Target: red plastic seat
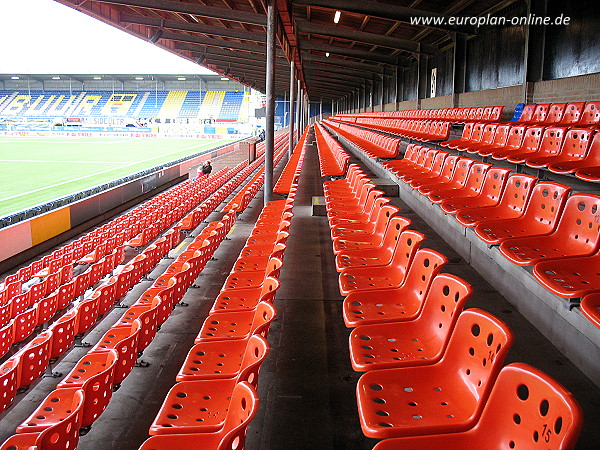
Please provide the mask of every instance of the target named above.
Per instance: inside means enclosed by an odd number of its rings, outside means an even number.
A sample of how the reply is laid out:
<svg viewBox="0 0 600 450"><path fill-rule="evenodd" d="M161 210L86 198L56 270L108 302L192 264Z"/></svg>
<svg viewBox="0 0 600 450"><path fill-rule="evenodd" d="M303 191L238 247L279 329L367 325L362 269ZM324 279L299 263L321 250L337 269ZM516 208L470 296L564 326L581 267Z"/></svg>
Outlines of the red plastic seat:
<svg viewBox="0 0 600 450"><path fill-rule="evenodd" d="M509 129L505 144L501 148L494 149L490 152L486 152L486 156L490 156L494 159L499 160L505 160L509 155L518 151L523 143L527 128L523 125L512 125Z"/></svg>
<svg viewBox="0 0 600 450"><path fill-rule="evenodd" d="M552 233L546 236L515 238L506 240L500 244L499 249L502 254L512 262L518 265L531 265L549 259L579 256L589 256L596 251L600 242L600 224L597 220L600 203L600 196L591 194L574 194L567 201L556 228Z"/></svg>
<svg viewBox="0 0 600 450"><path fill-rule="evenodd" d="M17 356L13 356L2 364L0 366L0 413L10 406L14 400L19 386L19 370L20 358Z"/></svg>
<svg viewBox="0 0 600 450"><path fill-rule="evenodd" d="M575 171L575 176L580 179L591 182L600 182L600 133L596 133L593 138L588 151L587 157L582 161L580 166Z"/></svg>
<svg viewBox="0 0 600 450"><path fill-rule="evenodd" d="M540 123L544 123L547 117L548 113L550 109L550 104L537 104L529 120L523 120L523 113L519 121L519 122L524 123L528 125L536 125ZM525 113L525 108L522 112Z"/></svg>
<svg viewBox="0 0 600 450"><path fill-rule="evenodd" d="M555 227L571 189L570 187L560 184L543 181L534 186L530 197L525 207L525 213L515 218L481 221L475 226L475 234L485 242L491 245L496 245L510 238L526 236L547 235L551 233Z"/></svg>
<svg viewBox="0 0 600 450"><path fill-rule="evenodd" d="M556 259L552 259L540 262L535 265L533 269L533 275L544 287L560 297L567 298L580 298L585 296L586 294L600 290L600 253L596 252L594 255L581 257Z"/></svg>
<svg viewBox="0 0 600 450"><path fill-rule="evenodd" d="M134 320L130 325L122 326L114 326L106 332L102 338L88 353L103 352L112 349L116 350L118 354L118 358L113 377L113 384L118 387L131 371L136 363L138 355L138 339L141 326L139 320Z"/></svg>
<svg viewBox="0 0 600 450"><path fill-rule="evenodd" d="M113 387L114 369L118 359L118 353L114 350L109 350L105 352L89 353L81 359L71 371L57 386L58 389L63 388L75 388L82 389L84 393L84 403L82 412L81 427L89 427L102 413L108 405L112 397Z"/></svg>
<svg viewBox="0 0 600 450"><path fill-rule="evenodd" d="M42 375L48 366L50 358L50 352L52 340L52 331L46 331L41 333L20 350L18 354L20 359L19 388L27 387Z"/></svg>
<svg viewBox="0 0 600 450"><path fill-rule="evenodd" d="M279 281L272 277L266 277L263 285L259 288L222 290L217 297L209 314L222 312L243 311L254 310L260 302L272 302L279 287Z"/></svg>
<svg viewBox="0 0 600 450"><path fill-rule="evenodd" d="M254 271L266 271L270 260L273 257L283 260L284 253L286 248L286 244L277 244L273 247L273 251L270 255L256 256L240 256L236 261L232 270L232 272Z"/></svg>
<svg viewBox="0 0 600 450"><path fill-rule="evenodd" d="M581 301L580 305L580 309L584 316L593 323L596 327L600 328L600 293L593 293L585 296Z"/></svg>
<svg viewBox="0 0 600 450"><path fill-rule="evenodd" d="M466 123L463 129L461 138L452 140L442 141L439 145L453 149L455 149L460 146L469 142L473 131L474 125L473 123Z"/></svg>
<svg viewBox="0 0 600 450"><path fill-rule="evenodd" d="M382 266L353 267L342 270L339 276L339 289L341 294L345 296L352 292L377 289L386 289L399 287L403 282L405 275L414 255L418 249L425 236L418 232L410 230L406 230L399 235L397 244L391 260L389 264Z"/></svg>
<svg viewBox="0 0 600 450"><path fill-rule="evenodd" d="M79 416L78 424L81 425L81 417L83 409L85 394L82 389L76 388L57 388L49 394L42 402L35 411L16 428L16 433L38 433L63 421L68 420L73 411L77 411Z"/></svg>
<svg viewBox="0 0 600 450"><path fill-rule="evenodd" d="M531 366L521 363L513 363L503 368L500 372L478 422L471 428L462 432L398 438L381 441L372 450L412 450L417 449L440 450L492 449L506 448L555 450L575 448L583 422L583 416L580 407L572 394L545 373Z"/></svg>
<svg viewBox="0 0 600 450"><path fill-rule="evenodd" d="M463 200L459 199L455 201L449 199L446 201L442 202L442 209L448 213L455 213L457 221L464 226L469 227L474 226L483 221L516 218L523 214L526 203L529 198L535 184L538 178L532 176L520 174L514 174L507 179L508 171L502 175L502 181L496 184L497 190L490 189L489 202L485 203L485 199L478 201L478 196L471 202L467 199Z"/></svg>
<svg viewBox="0 0 600 450"><path fill-rule="evenodd" d="M218 412L225 415L222 427L216 431L210 432L179 434L159 435L153 436L143 443L139 450L167 450L200 448L205 449L228 450L243 450L245 443L246 430L249 423L254 417L258 410L258 395L253 387L249 383L241 382L236 384L231 395L231 399L225 407ZM177 404L183 407L193 405L193 401L176 398ZM193 384L198 382L188 382L181 388L188 387L190 392L194 392ZM172 389L176 389L184 383L180 383ZM207 402L198 401L199 405ZM181 391L182 395L189 393ZM176 412L181 415L181 409ZM177 431L177 426L172 429ZM192 415L200 416L198 413Z"/></svg>
<svg viewBox="0 0 600 450"><path fill-rule="evenodd" d="M486 174L491 165L486 163L473 163L470 167L467 175L461 186L453 186L448 188L432 190L426 195L432 203L437 204L448 198L472 198L477 196L480 192L483 184L485 180Z"/></svg>
<svg viewBox="0 0 600 450"><path fill-rule="evenodd" d="M346 250L339 253L336 257L336 269L339 273L346 268L385 265L390 263L395 252L399 242L398 238L403 231L410 225L411 221L403 217L396 216L391 219L382 242L380 246Z"/></svg>
<svg viewBox="0 0 600 450"><path fill-rule="evenodd" d="M484 129L488 125L484 123L474 123L471 135L468 141L456 145L455 149L460 152L465 151L472 145L478 145L482 143L484 133Z"/></svg>
<svg viewBox="0 0 600 450"><path fill-rule="evenodd" d="M141 324L139 331L139 335L137 339L137 352L140 353L151 343L157 331L158 323L158 314L160 307L161 298L155 297L151 303L147 302L138 302L129 307L118 322L112 328L117 328L121 326L131 326L136 320Z"/></svg>
<svg viewBox="0 0 600 450"><path fill-rule="evenodd" d="M588 127L597 129L600 125L600 101L591 101L587 102L578 120L574 125L578 127Z"/></svg>
<svg viewBox="0 0 600 450"><path fill-rule="evenodd" d="M27 449L61 450L70 449L76 449L79 438L79 431L81 420L81 411L83 403L83 394L81 390L77 389L63 389L52 392L48 398L61 398L61 407L69 408L68 412L66 411L60 414L62 420L54 423L38 432L24 433L16 434L6 440L0 447L1 450ZM59 402L52 402L47 406L55 411ZM46 415L49 411L44 412Z"/></svg>
<svg viewBox="0 0 600 450"><path fill-rule="evenodd" d="M577 169L585 167L589 164L588 150L592 141L593 130L584 128L571 128L568 132L563 143L563 147L560 154L550 160L542 161L551 172L562 174L574 173Z"/></svg>
<svg viewBox="0 0 600 450"><path fill-rule="evenodd" d="M229 312L222 312L210 315L206 318L200 331L194 342L197 343L211 341L217 341L231 339L247 339L254 334L260 334L266 337L271 323L276 318L276 312L275 308L271 303L265 302L260 302L254 310Z"/></svg>
<svg viewBox="0 0 600 450"><path fill-rule="evenodd" d="M459 148L462 149L468 153L474 154L479 153L479 149L487 147L494 143L496 131L499 125L497 124L486 124L483 129L480 139L477 141L470 142Z"/></svg>
<svg viewBox="0 0 600 450"><path fill-rule="evenodd" d="M424 174L417 176L413 176L410 181L406 181L412 188L417 189L422 185L439 182L451 181L452 175L461 156L455 155L447 155L445 158L441 168L438 173L433 171L429 174Z"/></svg>
<svg viewBox="0 0 600 450"><path fill-rule="evenodd" d="M371 216L372 220L368 222L352 223L341 223L331 226L331 234L332 240L341 239L349 239L354 240L355 236L358 235L372 234L377 232L378 227L384 227L394 215L399 213L400 209L394 206L386 204L374 212Z"/></svg>
<svg viewBox="0 0 600 450"><path fill-rule="evenodd" d="M361 427L366 437L385 438L466 431L477 423L505 357L512 344L512 333L504 323L485 311L473 309L463 312L460 316L442 359L433 365L376 370L365 373L357 383L357 400Z"/></svg>
<svg viewBox="0 0 600 450"><path fill-rule="evenodd" d="M536 123L540 125L553 126L557 126L562 121L563 117L567 104L565 103L552 103L549 107L545 118L543 121Z"/></svg>
<svg viewBox="0 0 600 450"><path fill-rule="evenodd" d="M382 208L382 213L378 215L377 220L371 227L363 226L363 232L359 229L354 233L349 232L341 235L332 237L333 245L333 254L337 254L354 249L362 249L370 247L377 247L381 246L384 240L390 226L393 226L391 221L399 211L398 207L387 205Z"/></svg>
<svg viewBox="0 0 600 450"><path fill-rule="evenodd" d="M486 172L480 188L476 190L466 191L461 195L457 192L456 197L443 198L440 203L442 210L448 214L454 214L458 210L464 208L475 208L479 209L497 205L503 192L510 170L505 168L497 167L491 167ZM465 195L471 193L475 195Z"/></svg>
<svg viewBox="0 0 600 450"><path fill-rule="evenodd" d="M423 301L428 292L432 281L447 261L445 256L432 250L419 247L407 271L404 281L401 286L395 289L354 292L350 293L343 302L343 318L347 327L354 327L365 324L404 321L414 320L421 312Z"/></svg>
<svg viewBox="0 0 600 450"><path fill-rule="evenodd" d="M335 225L366 223L370 221L372 216L375 215L377 210L389 203L390 199L382 196L383 192L375 190L370 192L370 196L367 201L368 203L365 207L363 212L360 212L348 214L338 214L328 215L328 220L330 227L337 226Z"/></svg>
<svg viewBox="0 0 600 450"><path fill-rule="evenodd" d="M545 129L536 126L528 128L522 145L516 152L506 155L509 162L518 164L523 163L528 159L539 158L556 155L560 150L564 136L566 133L567 129L562 127L549 127ZM543 133L540 138L538 132L542 132L543 129Z"/></svg>
<svg viewBox="0 0 600 450"><path fill-rule="evenodd" d="M191 380L210 380L234 378L238 377L243 370L263 359L268 352L269 348L264 337L259 335L253 335L246 339L235 339L219 341L204 341L193 346L189 352L176 378L177 382Z"/></svg>
<svg viewBox="0 0 600 450"><path fill-rule="evenodd" d="M442 152L432 149L427 151L427 157L422 167L417 168L402 175L401 180L408 185L414 179L421 176L430 176L436 174L440 174L444 163L445 158L449 155L447 152Z"/></svg>
<svg viewBox="0 0 600 450"><path fill-rule="evenodd" d="M462 158L457 161L454 171L449 179L433 180L430 182L421 184L418 188L418 192L424 195L427 195L433 192L463 187L465 183L471 167L476 162L472 159L468 158Z"/></svg>
<svg viewBox="0 0 600 450"><path fill-rule="evenodd" d="M413 320L370 324L357 326L350 335L350 358L354 371L367 371L398 367L410 367L433 364L441 359L463 307L472 292L471 286L460 278L447 274L438 274L433 280L430 288L423 302L421 313Z"/></svg>
<svg viewBox="0 0 600 450"><path fill-rule="evenodd" d="M248 289L261 287L267 275L275 278L279 278L279 273L283 263L279 258L271 257L266 269L262 271L249 271L231 272L223 284L223 290L238 289Z"/></svg>

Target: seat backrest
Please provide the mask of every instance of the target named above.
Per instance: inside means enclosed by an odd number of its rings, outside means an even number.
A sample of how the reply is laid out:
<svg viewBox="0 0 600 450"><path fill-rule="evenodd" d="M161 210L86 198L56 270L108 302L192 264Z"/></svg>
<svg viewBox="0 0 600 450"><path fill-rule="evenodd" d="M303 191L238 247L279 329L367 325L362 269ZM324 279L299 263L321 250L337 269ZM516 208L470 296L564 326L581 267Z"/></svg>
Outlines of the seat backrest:
<svg viewBox="0 0 600 450"><path fill-rule="evenodd" d="M389 222L387 226L385 234L382 241L382 248L395 249L398 244L400 235L412 222L411 220L401 216L394 216Z"/></svg>
<svg viewBox="0 0 600 450"><path fill-rule="evenodd" d="M19 385L19 372L20 358L17 356L13 356L2 364L0 366L0 413L6 409L14 401Z"/></svg>
<svg viewBox="0 0 600 450"><path fill-rule="evenodd" d="M469 122L465 124L461 137L461 140L468 140L470 139L473 132L474 127L474 123L470 122Z"/></svg>
<svg viewBox="0 0 600 450"><path fill-rule="evenodd" d="M487 124L484 128L483 134L481 140L482 144L491 144L494 140L496 130L498 126L497 124Z"/></svg>
<svg viewBox="0 0 600 450"><path fill-rule="evenodd" d="M243 449L245 445L246 432L248 425L258 411L259 398L254 388L249 383L243 382L239 382L234 388L224 425L220 432L225 434L224 435L216 450L230 450Z"/></svg>
<svg viewBox="0 0 600 450"><path fill-rule="evenodd" d="M567 105L566 103L554 103L550 105L545 121L547 123L552 124L560 122L563 116L565 109Z"/></svg>
<svg viewBox="0 0 600 450"><path fill-rule="evenodd" d="M537 104L535 110L531 118L531 122L543 122L545 121L549 111L550 105L551 104Z"/></svg>
<svg viewBox="0 0 600 450"><path fill-rule="evenodd" d="M526 122L531 121L537 105L535 104L529 104L524 106L519 117L518 122Z"/></svg>
<svg viewBox="0 0 600 450"><path fill-rule="evenodd" d="M249 337L241 365L240 372L237 378L237 382L244 381L250 383L253 387L257 388L259 370L262 363L269 353L270 346L265 336L258 334L254 334Z"/></svg>
<svg viewBox="0 0 600 450"><path fill-rule="evenodd" d="M589 255L596 249L600 240L600 210L600 196L595 194L577 193L568 198L563 211L560 217L556 230L553 234L564 238L561 243L572 251L577 248L577 253L584 252Z"/></svg>
<svg viewBox="0 0 600 450"><path fill-rule="evenodd" d="M484 179L480 189L480 195L491 200L497 200L501 196L509 174L511 170L507 168L497 167L491 167L486 171Z"/></svg>
<svg viewBox="0 0 600 450"><path fill-rule="evenodd" d="M593 133L591 129L581 128L571 128L566 134L562 146L561 155L570 157L570 159L582 159L586 156L592 137Z"/></svg>
<svg viewBox="0 0 600 450"><path fill-rule="evenodd" d="M585 161L585 167L595 167L600 166L600 133L595 133L591 141Z"/></svg>
<svg viewBox="0 0 600 450"><path fill-rule="evenodd" d="M251 327L251 334L259 334L265 337L267 337L270 325L276 317L276 310L272 303L266 302L259 302L256 308L253 320Z"/></svg>
<svg viewBox="0 0 600 450"><path fill-rule="evenodd" d="M23 362L21 366L20 381L20 387L27 387L44 373L49 363L52 338L52 331L48 330L39 334L36 338L31 341L19 352L19 356Z"/></svg>
<svg viewBox="0 0 600 450"><path fill-rule="evenodd" d="M543 127L534 126L526 128L524 135L520 148L520 152L535 152L539 147L542 140L542 136L545 136L544 129ZM554 140L554 133L551 137ZM551 138L548 135L548 139Z"/></svg>
<svg viewBox="0 0 600 450"><path fill-rule="evenodd" d="M525 208L525 212L522 217L525 222L534 222L546 225L548 231L551 231L555 227L571 190L569 186L556 183L543 181L535 185L533 189L529 200Z"/></svg>
<svg viewBox="0 0 600 450"><path fill-rule="evenodd" d="M407 270L414 256L420 245L425 239L425 235L416 231L410 230L405 230L399 235L397 244L393 253L391 264L403 277Z"/></svg>
<svg viewBox="0 0 600 450"><path fill-rule="evenodd" d="M561 127L549 127L544 130L543 135L534 158L553 156L559 154L562 148L563 139L567 131L567 128Z"/></svg>
<svg viewBox="0 0 600 450"><path fill-rule="evenodd" d="M470 137L470 142L476 142L478 143L482 141L483 136L486 125L485 123L475 123L473 129L472 133Z"/></svg>
<svg viewBox="0 0 600 450"><path fill-rule="evenodd" d="M496 442L506 442L510 448L571 449L575 447L583 422L583 416L579 405L571 393L545 373L524 363L513 363L504 367L500 372L484 409L480 420L473 430L481 444Z"/></svg>
<svg viewBox="0 0 600 450"><path fill-rule="evenodd" d="M505 144L505 148L510 149L516 149L520 147L523 141L525 134L526 126L511 126L508 132L508 136Z"/></svg>
<svg viewBox="0 0 600 450"><path fill-rule="evenodd" d="M566 104L564 111L560 124L565 124L565 125L577 123L580 119L582 112L584 108L585 102L574 102Z"/></svg>
<svg viewBox="0 0 600 450"><path fill-rule="evenodd" d="M491 164L477 162L471 165L466 179L464 183L465 188L472 191L477 192L481 189L483 183L487 172L492 166Z"/></svg>
<svg viewBox="0 0 600 450"><path fill-rule="evenodd" d="M452 179L451 180L453 184L464 186L465 183L470 171L471 166L475 163L475 160L468 158L461 158L457 163L454 171L452 175Z"/></svg>
<svg viewBox="0 0 600 450"><path fill-rule="evenodd" d="M460 379L468 386L469 390L478 401L477 409L481 411L495 379L513 342L513 336L511 330L500 320L488 312L478 309L469 309L461 313L448 343L447 349L441 361L448 373Z"/></svg>
<svg viewBox="0 0 600 450"><path fill-rule="evenodd" d="M600 101L589 101L585 106L577 124L579 126L587 126L596 125L600 124Z"/></svg>
<svg viewBox="0 0 600 450"><path fill-rule="evenodd" d="M537 178L533 176L524 174L512 174L507 180L499 203L503 209L508 210L508 209L520 212L523 212L528 200L537 180Z"/></svg>
<svg viewBox="0 0 600 450"><path fill-rule="evenodd" d="M445 160L449 155L449 153L440 151L436 153L429 172L432 175L440 174Z"/></svg>
<svg viewBox="0 0 600 450"><path fill-rule="evenodd" d="M472 295L473 290L470 284L458 277L447 273L439 273L433 279L423 302L423 307L420 315L416 320L423 321L429 331L427 334L428 338L433 338L444 343L442 348L444 348L448 342L451 334L468 298Z"/></svg>
<svg viewBox="0 0 600 450"><path fill-rule="evenodd" d="M449 155L444 159L444 164L440 173L440 178L439 176L440 181L445 180L450 180L460 159L461 159L459 155Z"/></svg>

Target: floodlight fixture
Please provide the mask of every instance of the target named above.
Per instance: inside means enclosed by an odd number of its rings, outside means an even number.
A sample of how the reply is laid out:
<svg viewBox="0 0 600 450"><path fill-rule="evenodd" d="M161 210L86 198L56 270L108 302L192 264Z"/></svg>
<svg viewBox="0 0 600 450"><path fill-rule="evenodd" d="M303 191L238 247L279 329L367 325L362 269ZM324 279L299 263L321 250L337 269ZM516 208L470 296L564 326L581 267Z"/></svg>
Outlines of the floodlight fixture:
<svg viewBox="0 0 600 450"><path fill-rule="evenodd" d="M93 79L96 80L100 80L103 78L100 76L94 76Z"/></svg>
<svg viewBox="0 0 600 450"><path fill-rule="evenodd" d="M229 78L225 77L224 77L219 78L223 81L229 81Z"/></svg>
<svg viewBox="0 0 600 450"><path fill-rule="evenodd" d="M334 23L338 24L337 23L339 22L341 14L341 13L339 10L335 12L334 19Z"/></svg>
<svg viewBox="0 0 600 450"><path fill-rule="evenodd" d="M327 52L325 53L326 57L329 57L330 56L329 52Z"/></svg>
<svg viewBox="0 0 600 450"><path fill-rule="evenodd" d="M186 79L186 77L177 77L177 80L180 81L185 81Z"/></svg>
<svg viewBox="0 0 600 450"><path fill-rule="evenodd" d="M18 80L21 78L18 76L11 76L11 79L14 80Z"/></svg>
<svg viewBox="0 0 600 450"><path fill-rule="evenodd" d="M136 79L134 80L144 80L144 77L138 76L134 78Z"/></svg>
<svg viewBox="0 0 600 450"><path fill-rule="evenodd" d="M55 80L60 80L61 79L60 76L53 76L52 79Z"/></svg>

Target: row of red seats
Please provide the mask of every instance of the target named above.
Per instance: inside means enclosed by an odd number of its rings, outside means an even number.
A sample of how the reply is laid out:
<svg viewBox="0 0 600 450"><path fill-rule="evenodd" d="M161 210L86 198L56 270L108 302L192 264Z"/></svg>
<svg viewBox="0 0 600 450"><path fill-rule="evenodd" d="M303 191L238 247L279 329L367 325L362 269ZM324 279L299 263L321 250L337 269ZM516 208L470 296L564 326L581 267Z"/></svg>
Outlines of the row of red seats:
<svg viewBox="0 0 600 450"><path fill-rule="evenodd" d="M565 175L572 174L581 179L592 182L600 182L600 133L591 128L577 128L533 126L519 125L474 123L466 125L460 139L441 142L441 146L499 160L507 160L512 163L523 164L536 169L546 169L554 173Z"/></svg>
<svg viewBox="0 0 600 450"><path fill-rule="evenodd" d="M394 158L398 155L400 147L401 139L384 135L383 134L350 125L345 123L332 120L325 120L321 122L326 125L340 135L351 141L357 146L366 154L373 158Z"/></svg>
<svg viewBox="0 0 600 450"><path fill-rule="evenodd" d="M376 117L358 117L348 121L356 125L396 135L408 139L418 140L422 142L437 141L445 140L449 137L452 123L447 121L435 120L409 119L386 118ZM347 118L341 118L341 123L348 122ZM334 116L331 120L338 120L338 116Z"/></svg>
<svg viewBox="0 0 600 450"><path fill-rule="evenodd" d="M272 303L279 286L279 277L289 229L298 177L292 184L287 200L268 202L263 209L252 232L217 298L176 378L177 382L169 392L149 431L150 437L139 450L183 448L244 449L247 425L257 413L259 399L256 391L260 367L269 352L269 345L266 339L270 326L277 313ZM305 141L301 138L294 153L303 154ZM297 168L297 160L292 156L287 166Z"/></svg>
<svg viewBox="0 0 600 450"><path fill-rule="evenodd" d="M350 157L340 144L336 141L322 125L316 123L314 128L318 151L321 176L326 177L343 176L346 172L349 162Z"/></svg>
<svg viewBox="0 0 600 450"><path fill-rule="evenodd" d="M548 290L564 298L578 298L600 290L597 268L600 263L600 226L597 220L600 196L592 194L580 193L572 194L569 186L547 181L540 181L535 177L523 174L511 174L509 170L425 147L410 144L404 159L385 162L384 166L405 183L441 207L445 213L454 215L457 221L467 227L474 227L475 234L487 244L498 245L499 251L512 262L519 265L534 265L533 274ZM600 311L587 308L588 300L581 307L588 317L595 317L594 322L599 323Z"/></svg>
<svg viewBox="0 0 600 450"><path fill-rule="evenodd" d="M281 133L274 136L274 147L278 148L286 142L290 133L286 132L285 133ZM256 158L264 157L266 149L266 142L264 140L257 144L256 149Z"/></svg>
<svg viewBox="0 0 600 450"><path fill-rule="evenodd" d="M543 440L548 448L574 448L582 425L581 409L572 395L548 376L535 368L519 363L502 366L513 339L510 329L493 315L481 310L463 308L472 291L470 285L458 277L440 272L447 260L438 252L420 247L426 236L408 229L411 221L398 215L399 210L378 192L357 167L352 166L346 179L325 183L324 188L341 292L344 296L344 321L353 329L349 341L352 366L355 370L368 372L358 380L357 397L360 423L365 436L388 440L380 442L375 448L489 448L504 442L510 448L528 448ZM497 422L505 425L500 431Z"/></svg>
<svg viewBox="0 0 600 450"><path fill-rule="evenodd" d="M295 150L292 154L273 189L273 193L285 195L289 194L292 187L298 184L300 174L302 168L305 151L305 144L308 132L308 127L300 138L296 145Z"/></svg>
<svg viewBox="0 0 600 450"><path fill-rule="evenodd" d="M496 122L501 120L504 106L487 106L485 107L445 108L433 109L424 109L382 112L343 114L339 114L338 117L370 117L393 118L431 120L443 120L452 122L463 123L475 121Z"/></svg>
<svg viewBox="0 0 600 450"><path fill-rule="evenodd" d="M551 104L529 104L524 107L519 119L509 123L516 124L528 125L549 126L576 127L589 127L598 128L600 125L600 101L591 101L589 102L553 103Z"/></svg>
<svg viewBox="0 0 600 450"><path fill-rule="evenodd" d="M89 288L97 283L101 278L110 273L124 260L124 248L130 242L122 242L111 253L105 254L97 248L93 250L94 256L90 261L94 261L85 271L73 278L73 262L68 263L58 273L50 272L37 283L24 293L6 297L0 307L0 356L5 355L13 344L21 342L31 335L36 327L52 319L57 312L69 306L74 299L81 297ZM224 173L207 186L218 186L231 176ZM10 294L13 286L20 283L16 281L7 287L6 292ZM234 186L225 195L232 191ZM235 174L235 170L229 174ZM115 240L115 244L121 241ZM177 210L177 206L172 209Z"/></svg>

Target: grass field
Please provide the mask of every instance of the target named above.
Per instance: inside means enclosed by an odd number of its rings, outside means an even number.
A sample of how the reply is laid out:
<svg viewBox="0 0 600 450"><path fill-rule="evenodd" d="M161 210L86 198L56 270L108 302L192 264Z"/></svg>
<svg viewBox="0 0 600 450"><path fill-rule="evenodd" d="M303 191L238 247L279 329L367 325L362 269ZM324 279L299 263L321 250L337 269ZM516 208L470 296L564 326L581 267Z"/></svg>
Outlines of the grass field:
<svg viewBox="0 0 600 450"><path fill-rule="evenodd" d="M37 137L0 137L0 217L108 182L130 174L190 155L205 151L230 141L210 140L161 139L121 139Z"/></svg>

